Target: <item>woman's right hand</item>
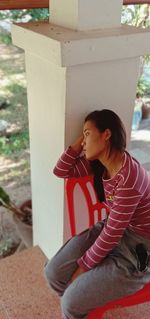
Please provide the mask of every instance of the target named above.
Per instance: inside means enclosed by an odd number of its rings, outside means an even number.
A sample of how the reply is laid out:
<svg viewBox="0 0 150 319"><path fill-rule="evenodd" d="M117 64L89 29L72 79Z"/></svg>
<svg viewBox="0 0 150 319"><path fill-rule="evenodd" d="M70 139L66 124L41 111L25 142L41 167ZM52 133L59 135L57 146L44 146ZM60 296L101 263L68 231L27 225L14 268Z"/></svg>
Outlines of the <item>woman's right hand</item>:
<svg viewBox="0 0 150 319"><path fill-rule="evenodd" d="M83 148L83 145L82 145L84 137L82 134L71 146L73 150L77 152L81 152Z"/></svg>

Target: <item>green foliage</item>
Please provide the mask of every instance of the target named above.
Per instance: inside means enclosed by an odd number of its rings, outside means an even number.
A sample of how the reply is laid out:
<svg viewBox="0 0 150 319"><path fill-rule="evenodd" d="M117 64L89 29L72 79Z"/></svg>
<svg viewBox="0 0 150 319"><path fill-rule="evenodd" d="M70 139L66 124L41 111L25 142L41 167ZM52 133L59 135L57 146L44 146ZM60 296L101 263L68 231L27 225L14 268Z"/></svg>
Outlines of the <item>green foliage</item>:
<svg viewBox="0 0 150 319"><path fill-rule="evenodd" d="M137 27L141 27L143 28L150 27L150 6L147 4L144 4L140 5L133 5L123 6L122 15L122 23L130 25ZM139 80L137 86L137 92L142 98L144 94L145 96L146 89L148 89L149 85L145 80L143 75L142 75ZM150 56L146 56L145 55L143 64L147 63L147 65L150 61Z"/></svg>
<svg viewBox="0 0 150 319"><path fill-rule="evenodd" d="M10 199L8 194L4 191L2 187L0 187L0 203L3 203L4 201L4 205L5 203L8 207L10 203Z"/></svg>
<svg viewBox="0 0 150 319"><path fill-rule="evenodd" d="M136 93L140 94L138 95L142 97L145 95L146 88L147 90L149 88L149 84L143 79L143 75L139 80L137 85L137 89Z"/></svg>
<svg viewBox="0 0 150 319"><path fill-rule="evenodd" d="M28 21L32 21L47 20L49 16L49 12L48 9L44 9L44 8L42 9L32 9L14 10L8 10L0 11L0 20L5 20L7 19L13 22L17 22L24 21L24 22Z"/></svg>
<svg viewBox="0 0 150 319"><path fill-rule="evenodd" d="M15 104L16 105L22 101L22 105L27 105L27 99L26 88L22 83L18 83L16 82L17 80L13 81L11 81L10 84L5 87L10 96L10 100L11 104ZM9 68L7 71L6 69L7 74L9 74L10 71L13 75L13 72L12 68L9 72ZM21 74L21 71L20 72Z"/></svg>
<svg viewBox="0 0 150 319"><path fill-rule="evenodd" d="M9 138L5 137L1 137L0 140L0 154L3 156L7 156L5 157L11 156L13 155L17 157L17 156L21 155L22 151L28 148L29 146L29 135L28 131L23 131L25 132L21 132L14 134Z"/></svg>
<svg viewBox="0 0 150 319"><path fill-rule="evenodd" d="M123 6L122 15L122 23L127 24L138 27L148 27L150 26L150 22L149 5L147 4L144 4L140 5L133 5Z"/></svg>
<svg viewBox="0 0 150 319"><path fill-rule="evenodd" d="M49 16L49 12L48 9L30 9L29 11L28 9L28 15L32 18L29 20L33 21L36 21L47 20Z"/></svg>
<svg viewBox="0 0 150 319"><path fill-rule="evenodd" d="M12 239L8 238L6 239L4 239L0 241L0 256L4 256L7 255L13 246L13 244Z"/></svg>
<svg viewBox="0 0 150 319"><path fill-rule="evenodd" d="M144 59L144 60L146 64L150 63L150 54L149 56L145 56Z"/></svg>
<svg viewBox="0 0 150 319"><path fill-rule="evenodd" d="M144 4L140 5L133 5L123 6L122 13L122 23L125 24L132 25L132 26L145 28L150 27L150 6L147 4ZM150 56L146 56L145 55L144 60L146 63L150 62Z"/></svg>
<svg viewBox="0 0 150 319"><path fill-rule="evenodd" d="M12 42L11 34L8 32L2 32L4 33L0 33L0 42L1 42L7 45L10 45Z"/></svg>
<svg viewBox="0 0 150 319"><path fill-rule="evenodd" d="M49 13L48 9L42 8L44 9L32 9L14 10L1 10L0 13L0 20L4 20L12 22L20 22L37 21L41 21L48 20L49 14ZM11 34L11 33L6 31L5 33L0 34L0 41L8 45L12 43Z"/></svg>

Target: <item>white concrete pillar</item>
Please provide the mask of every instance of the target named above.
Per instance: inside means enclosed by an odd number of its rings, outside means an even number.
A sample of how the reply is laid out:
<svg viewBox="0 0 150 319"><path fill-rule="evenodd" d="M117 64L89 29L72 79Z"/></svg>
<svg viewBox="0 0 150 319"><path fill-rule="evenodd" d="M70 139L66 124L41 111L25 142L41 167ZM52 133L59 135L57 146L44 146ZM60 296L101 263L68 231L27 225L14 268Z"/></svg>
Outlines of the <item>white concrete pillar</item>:
<svg viewBox="0 0 150 319"><path fill-rule="evenodd" d="M123 0L104 0L106 1L100 0L63 0L50 0L50 22L64 27L73 29L78 30L89 30L101 28L114 27L120 26L121 22L121 16L122 4Z"/></svg>
<svg viewBox="0 0 150 319"><path fill-rule="evenodd" d="M29 117L31 157L31 170L33 211L34 243L39 244L48 257L52 256L62 244L65 232L65 240L69 235L67 213L64 217L64 182L52 175L52 170L59 156L67 146L81 133L83 120L86 114L95 109L110 108L117 112L123 120L126 127L129 140L138 73L139 57L150 53L149 29L139 29L127 26L119 26L118 14L122 1L115 0L105 1L72 1L69 8L69 13L75 17L70 19L66 9L62 16L67 15L64 20L71 24L70 29L54 24L45 22L14 25L12 29L13 43L25 50L28 91ZM78 6L78 13L88 10L93 10L92 17L95 15L97 21L98 2L102 2L101 11L106 9L103 3L107 3L107 8L111 8L111 3L117 4L111 23L117 23L117 27L94 30L87 30L95 28L92 21L83 14L81 21L74 13L73 4ZM52 11L51 18L54 23L61 18L58 11ZM58 9L58 1L51 0L52 8ZM59 4L62 10L69 1L62 0ZM82 31L75 31L81 27ZM94 8L90 5L94 3ZM107 14L105 17L107 22Z"/></svg>

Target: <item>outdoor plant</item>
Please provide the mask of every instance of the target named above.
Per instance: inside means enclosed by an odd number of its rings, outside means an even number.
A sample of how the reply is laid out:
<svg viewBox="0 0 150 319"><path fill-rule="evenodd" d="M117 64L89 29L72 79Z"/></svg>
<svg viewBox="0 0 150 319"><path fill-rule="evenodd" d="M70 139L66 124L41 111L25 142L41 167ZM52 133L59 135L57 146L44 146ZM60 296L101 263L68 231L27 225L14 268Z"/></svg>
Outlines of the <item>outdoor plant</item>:
<svg viewBox="0 0 150 319"><path fill-rule="evenodd" d="M149 4L142 4L138 5L131 5L123 6L122 15L122 23L124 24L131 25L135 27L147 28L150 27L150 8ZM144 56L142 60L141 58L141 71L139 75L139 80L137 86L137 93L142 97L145 95L147 95L146 92L148 90L149 84L144 78L144 66L149 66L150 64L150 55L148 56Z"/></svg>
<svg viewBox="0 0 150 319"><path fill-rule="evenodd" d="M18 132L13 134L9 136L10 135L6 134L7 136L0 137L0 151L1 155L5 156L18 157L22 154L24 150L28 149L29 145L29 133L26 131L21 131L23 132Z"/></svg>
<svg viewBox="0 0 150 319"><path fill-rule="evenodd" d="M6 238L8 239L4 239L0 241L0 259L8 255L9 255L14 247L14 245L11 238Z"/></svg>
<svg viewBox="0 0 150 319"><path fill-rule="evenodd" d="M32 225L32 216L31 201L29 200L25 202L19 207L14 204L10 199L9 195L6 192L1 186L0 188L0 206L2 206L12 213L21 221L26 224L31 225Z"/></svg>
<svg viewBox="0 0 150 319"><path fill-rule="evenodd" d="M146 89L150 88L149 87L149 86L145 80L144 80L142 76L141 76L138 81L137 88L137 92L135 93L138 93L140 97L143 97L145 93Z"/></svg>

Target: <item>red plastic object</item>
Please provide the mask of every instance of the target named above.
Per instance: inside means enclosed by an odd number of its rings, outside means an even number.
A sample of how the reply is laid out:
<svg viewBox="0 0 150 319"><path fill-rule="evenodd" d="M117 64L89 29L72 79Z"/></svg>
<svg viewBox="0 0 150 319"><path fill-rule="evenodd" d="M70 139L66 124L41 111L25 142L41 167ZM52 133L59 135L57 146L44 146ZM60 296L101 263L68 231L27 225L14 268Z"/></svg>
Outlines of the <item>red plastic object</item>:
<svg viewBox="0 0 150 319"><path fill-rule="evenodd" d="M77 183L80 187L85 197L86 202L87 202L89 217L89 226L93 225L94 223L94 214L96 210L98 213L98 220L102 220L102 211L103 207L107 212L108 209L105 203L100 203L97 198L97 194L95 192L93 185L93 177L91 176L84 176L86 177L75 178L71 178L66 180L66 191L68 208L70 224L71 232L72 236L76 235L75 213L74 204L74 190ZM92 195L89 190L88 183L92 187L95 195L96 201L94 204L93 200Z"/></svg>
<svg viewBox="0 0 150 319"><path fill-rule="evenodd" d="M123 307L127 307L139 304L146 302L150 302L150 283L148 283L140 290L134 294L113 301L101 307L99 307L92 311L88 314L87 319L102 319L105 312L119 306Z"/></svg>
<svg viewBox="0 0 150 319"><path fill-rule="evenodd" d="M80 187L85 197L88 206L89 218L89 226L93 225L94 223L94 213L96 209L98 212L98 216L99 220L101 220L101 216L102 208L105 208L107 212L108 210L105 204L106 203L100 203L97 199L96 203L93 203L93 200L88 187L88 183L89 183L93 186L93 178L92 176L84 176L86 177L75 178L71 178L66 180L66 191L68 208L70 223L72 237L76 234L75 216L74 205L74 190L77 183ZM124 307L138 304L150 301L150 283L148 284L147 284L140 290L134 294L125 297L120 299L118 299L112 302L110 302L102 307L97 308L89 313L87 318L90 319L102 319L103 316L106 311L114 308L118 306ZM97 198L97 196L95 193L95 197ZM94 191L94 187L93 187L93 191Z"/></svg>

